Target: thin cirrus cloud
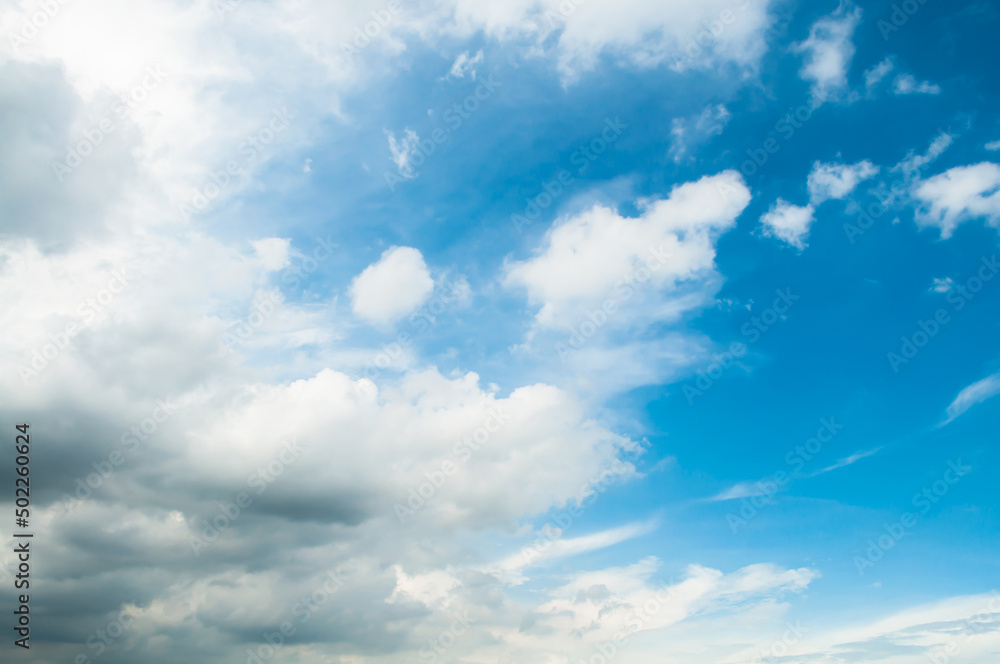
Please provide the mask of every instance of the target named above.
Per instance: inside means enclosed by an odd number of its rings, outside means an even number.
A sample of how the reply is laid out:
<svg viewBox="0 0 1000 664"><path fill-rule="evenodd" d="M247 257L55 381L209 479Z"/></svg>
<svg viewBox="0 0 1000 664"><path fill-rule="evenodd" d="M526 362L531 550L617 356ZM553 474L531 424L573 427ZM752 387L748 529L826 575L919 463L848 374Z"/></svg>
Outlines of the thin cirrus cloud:
<svg viewBox="0 0 1000 664"><path fill-rule="evenodd" d="M972 384L961 390L946 410L946 419L940 426L948 424L975 406L984 402L1000 393L1000 374L994 374Z"/></svg>

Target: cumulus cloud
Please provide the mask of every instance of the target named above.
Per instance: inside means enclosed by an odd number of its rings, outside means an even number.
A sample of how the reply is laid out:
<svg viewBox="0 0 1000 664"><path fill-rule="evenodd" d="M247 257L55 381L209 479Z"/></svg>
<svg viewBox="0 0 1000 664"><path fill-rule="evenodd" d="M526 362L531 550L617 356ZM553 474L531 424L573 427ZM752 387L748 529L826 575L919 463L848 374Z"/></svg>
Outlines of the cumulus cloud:
<svg viewBox="0 0 1000 664"><path fill-rule="evenodd" d="M853 35L861 19L862 11L847 0L842 0L837 9L829 15L815 22L810 29L809 37L795 46L796 52L804 54L804 63L800 72L803 79L812 82L812 92L819 102L837 98L847 86L847 76L855 51Z"/></svg>
<svg viewBox="0 0 1000 664"><path fill-rule="evenodd" d="M917 215L918 224L939 227L942 238L949 238L961 222L971 219L983 218L992 226L1000 225L1000 166L990 162L983 162L978 164L954 167L940 174L914 183L913 196L922 205Z"/></svg>
<svg viewBox="0 0 1000 664"><path fill-rule="evenodd" d="M806 245L804 241L808 235L810 227L814 219L814 205L798 206L779 198L771 208L761 218L761 222L765 235L775 237L800 250L804 249Z"/></svg>
<svg viewBox="0 0 1000 664"><path fill-rule="evenodd" d="M865 160L854 164L831 164L815 162L809 175L807 184L812 204L816 205L830 199L842 199L849 195L857 186L860 182L870 178L877 174L879 169L869 161Z"/></svg>
<svg viewBox="0 0 1000 664"><path fill-rule="evenodd" d="M419 308L430 296L434 289L434 282L419 250L409 247L394 247L385 251L377 262L369 266L353 280L350 289L353 312L368 323L382 326L391 324Z"/></svg>
<svg viewBox="0 0 1000 664"><path fill-rule="evenodd" d="M554 327L572 325L585 308L612 296L627 282L648 281L653 289L675 292L684 282L699 282L714 271L715 240L733 225L750 200L750 193L741 176L732 170L676 186L665 199L640 201L642 212L637 218L624 217L608 207L596 206L575 216L558 220L546 237L536 256L528 260L511 262L506 269L506 285L526 288L530 302L541 306L536 319L540 325Z"/></svg>

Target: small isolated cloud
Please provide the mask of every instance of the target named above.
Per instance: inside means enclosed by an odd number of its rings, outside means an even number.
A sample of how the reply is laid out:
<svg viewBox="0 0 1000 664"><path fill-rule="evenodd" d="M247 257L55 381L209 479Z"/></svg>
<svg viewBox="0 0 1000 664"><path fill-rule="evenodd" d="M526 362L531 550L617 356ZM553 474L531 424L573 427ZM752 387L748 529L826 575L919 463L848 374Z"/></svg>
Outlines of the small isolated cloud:
<svg viewBox="0 0 1000 664"><path fill-rule="evenodd" d="M864 76L866 89L870 94L881 82L894 68L894 64L891 58L887 57L875 66L865 71Z"/></svg>
<svg viewBox="0 0 1000 664"><path fill-rule="evenodd" d="M938 293L947 293L953 288L954 282L949 276L944 278L934 278L932 287L928 290Z"/></svg>
<svg viewBox="0 0 1000 664"><path fill-rule="evenodd" d="M935 95L940 94L941 90L940 86L931 83L927 81L919 81L913 76L909 74L900 74L895 79L893 85L893 92L898 95L921 94L928 94Z"/></svg>
<svg viewBox="0 0 1000 664"><path fill-rule="evenodd" d="M932 225L940 228L942 238L949 238L961 221L976 218L985 218L990 225L995 226L1000 222L1000 165L988 162L972 165L955 167L943 173L917 183L914 190L914 197L923 205L917 216L917 221L923 225Z"/></svg>
<svg viewBox="0 0 1000 664"><path fill-rule="evenodd" d="M946 412L947 418L942 425L949 423L973 407L1000 393L1000 374L999 372L970 385L962 390L948 407Z"/></svg>
<svg viewBox="0 0 1000 664"><path fill-rule="evenodd" d="M723 103L706 107L702 112L686 118L675 118L671 130L672 143L670 155L676 163L689 154L688 150L712 137L722 133L732 115Z"/></svg>
<svg viewBox="0 0 1000 664"><path fill-rule="evenodd" d="M812 204L818 204L829 199L842 199L849 195L861 181L871 178L880 171L872 162L865 160L852 165L848 164L824 164L816 161L808 177L808 187Z"/></svg>
<svg viewBox="0 0 1000 664"><path fill-rule="evenodd" d="M814 477L820 475L845 467L849 466L863 459L873 456L883 449L882 446L871 450L859 451L847 457L840 459L834 463L811 474L807 477Z"/></svg>
<svg viewBox="0 0 1000 664"><path fill-rule="evenodd" d="M775 237L800 250L805 249L804 239L808 234L815 212L813 205L797 206L779 198L769 211L761 217L765 235Z"/></svg>
<svg viewBox="0 0 1000 664"><path fill-rule="evenodd" d="M401 138L398 140L393 132L384 129L384 132L387 137L392 160L396 165L399 172L408 177L413 177L413 170L411 162L412 157L417 151L419 138L415 131L408 129L405 129Z"/></svg>
<svg viewBox="0 0 1000 664"><path fill-rule="evenodd" d="M855 52L855 47L852 39L853 34L861 19L861 9L844 0L834 12L813 24L808 38L794 47L795 52L804 53L804 62L800 72L802 79L812 82L812 91L819 102L838 97L840 93L847 85L847 74Z"/></svg>
<svg viewBox="0 0 1000 664"><path fill-rule="evenodd" d="M265 270L270 271L275 271L283 269L289 265L289 258L290 240L283 238L266 238L251 243L257 256L263 263Z"/></svg>
<svg viewBox="0 0 1000 664"><path fill-rule="evenodd" d="M708 499L711 502L719 502L737 499L756 497L770 494L774 491L769 491L767 486L760 482L753 483L749 482L742 482L731 487Z"/></svg>
<svg viewBox="0 0 1000 664"><path fill-rule="evenodd" d="M350 287L353 313L371 324L383 326L394 322L420 307L434 290L434 283L420 250L408 247L392 247L383 253L379 261L369 266L355 278Z"/></svg>
<svg viewBox="0 0 1000 664"><path fill-rule="evenodd" d="M476 66L484 61L483 51L479 50L474 56L470 56L468 51L464 52L457 57L452 66L449 72L449 76L455 78L464 78L468 75L472 80L476 80Z"/></svg>
<svg viewBox="0 0 1000 664"><path fill-rule="evenodd" d="M891 169L895 172L901 172L905 175L909 176L913 175L922 168L933 161L952 145L954 141L954 137L948 133L942 132L933 140L927 151L923 154L916 154L912 151L906 155L908 156Z"/></svg>
<svg viewBox="0 0 1000 664"><path fill-rule="evenodd" d="M985 148L990 151L1000 151L1000 140L990 142L984 145Z"/></svg>

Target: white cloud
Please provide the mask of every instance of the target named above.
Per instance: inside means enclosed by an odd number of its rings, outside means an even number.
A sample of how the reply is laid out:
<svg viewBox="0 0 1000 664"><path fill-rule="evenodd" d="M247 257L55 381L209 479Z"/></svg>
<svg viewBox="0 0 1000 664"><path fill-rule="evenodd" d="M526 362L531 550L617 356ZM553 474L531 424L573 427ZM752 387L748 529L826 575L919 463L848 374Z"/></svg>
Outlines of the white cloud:
<svg viewBox="0 0 1000 664"><path fill-rule="evenodd" d="M948 407L946 412L947 418L944 424L949 423L973 407L1000 393L1000 372L987 377L968 386L959 393Z"/></svg>
<svg viewBox="0 0 1000 664"><path fill-rule="evenodd" d="M775 237L802 251L806 246L804 240L807 236L811 225L814 219L814 209L813 205L797 206L779 198L773 206L760 218L766 235Z"/></svg>
<svg viewBox="0 0 1000 664"><path fill-rule="evenodd" d="M398 140L393 132L384 129L384 132L387 137L392 160L396 165L399 173L407 177L413 177L413 168L411 161L413 155L417 153L419 138L415 131L408 129L405 129L401 138Z"/></svg>
<svg viewBox="0 0 1000 664"><path fill-rule="evenodd" d="M712 497L709 500L713 502L717 502L765 495L770 493L767 486L760 482L753 483L749 482L743 482L734 485Z"/></svg>
<svg viewBox="0 0 1000 664"><path fill-rule="evenodd" d="M984 145L986 150L993 151L1000 151L1000 140L996 141L990 142Z"/></svg>
<svg viewBox="0 0 1000 664"><path fill-rule="evenodd" d="M919 224L939 227L943 238L949 238L960 223L968 219L985 218L990 225L997 226L1000 221L1000 166L989 161L973 165L954 167L940 174L914 184L913 197L923 205L916 216Z"/></svg>
<svg viewBox="0 0 1000 664"><path fill-rule="evenodd" d="M940 293L947 293L953 288L954 282L950 277L946 277L942 278L934 278L932 287L929 289L933 292Z"/></svg>
<svg viewBox="0 0 1000 664"><path fill-rule="evenodd" d="M853 40L853 34L860 21L862 13L860 9L847 0L843 0L834 12L813 24L808 38L795 46L796 52L805 53L805 61L800 73L803 79L812 82L812 91L818 102L837 98L847 85L847 76L855 51Z"/></svg>
<svg viewBox="0 0 1000 664"><path fill-rule="evenodd" d="M688 150L714 136L721 134L732 115L723 104L709 105L700 113L687 118L677 118L673 120L671 132L672 142L670 154L675 162L680 162L684 157L689 156Z"/></svg>
<svg viewBox="0 0 1000 664"><path fill-rule="evenodd" d="M706 0L696 3L679 0L644 1L621 4L602 2L568 2L564 0L515 0L499 5L460 1L441 4L441 16L431 17L425 29L430 32L457 31L466 36L481 31L501 40L533 40L537 46L536 52L554 55L565 79L573 79L595 67L604 54L642 68L665 64L679 71L704 68L726 63L752 69L766 50L764 32L772 21L768 13L770 0L734 4L731 0ZM711 27L726 10L734 19L713 34Z"/></svg>
<svg viewBox="0 0 1000 664"><path fill-rule="evenodd" d="M702 280L714 271L715 239L731 227L750 200L750 193L738 172L729 171L675 187L665 199L641 202L642 214L636 218L623 217L607 207L597 206L571 218L558 220L548 233L538 256L525 261L509 263L505 283L526 288L531 302L542 306L536 318L541 325L559 327L575 325L586 308L613 295L617 285L645 279L653 289L673 291L683 282ZM643 265L657 256L658 267L648 271Z"/></svg>
<svg viewBox="0 0 1000 664"><path fill-rule="evenodd" d="M263 262L265 270L274 271L282 269L289 265L290 240L282 238L266 238L251 243L258 257Z"/></svg>
<svg viewBox="0 0 1000 664"><path fill-rule="evenodd" d="M811 203L818 204L829 199L842 199L849 195L860 182L870 178L879 172L878 168L869 161L865 160L852 165L848 164L825 164L818 161L814 163L813 167L808 177L808 189L810 193Z"/></svg>
<svg viewBox="0 0 1000 664"><path fill-rule="evenodd" d="M895 172L902 172L907 178L914 177L920 169L932 162L951 146L954 141L954 137L950 133L943 132L934 138L927 150L924 154L916 154L911 150L905 158L891 169Z"/></svg>
<svg viewBox="0 0 1000 664"><path fill-rule="evenodd" d="M382 326L393 323L417 309L429 298L434 289L434 282L419 250L408 247L392 247L384 252L379 261L369 266L353 280L350 289L353 312L367 322Z"/></svg>
<svg viewBox="0 0 1000 664"><path fill-rule="evenodd" d="M475 55L470 57L468 51L464 52L457 57L452 66L449 72L449 76L460 79L468 75L472 80L476 80L476 66L483 62L484 56L481 48Z"/></svg>
<svg viewBox="0 0 1000 664"><path fill-rule="evenodd" d="M865 71L864 76L866 89L870 94L878 85L894 68L894 64L891 57L887 57L879 63L871 68Z"/></svg>
<svg viewBox="0 0 1000 664"><path fill-rule="evenodd" d="M900 74L894 79L893 88L894 93L898 95L921 94L928 94L935 95L940 94L941 90L939 86L926 81L919 81L913 76L909 74Z"/></svg>

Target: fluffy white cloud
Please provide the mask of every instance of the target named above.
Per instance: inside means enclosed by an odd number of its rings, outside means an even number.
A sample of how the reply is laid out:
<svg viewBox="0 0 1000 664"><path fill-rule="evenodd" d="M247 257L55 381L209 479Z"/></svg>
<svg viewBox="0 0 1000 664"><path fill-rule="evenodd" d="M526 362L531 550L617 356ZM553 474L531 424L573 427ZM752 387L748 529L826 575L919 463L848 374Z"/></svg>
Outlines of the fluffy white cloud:
<svg viewBox="0 0 1000 664"><path fill-rule="evenodd" d="M503 40L534 39L542 53L552 51L565 78L572 78L594 67L602 54L622 59L638 66L668 65L680 71L726 63L753 68L766 50L764 32L771 22L769 0L734 3L729 0L710 0L694 3L677 0L643 0L625 5L608 2L581 2L577 0L516 0L498 5L459 0L453 3L441 3L437 25L427 25L426 30L452 29L466 35L481 31Z"/></svg>
<svg viewBox="0 0 1000 664"><path fill-rule="evenodd" d="M809 175L807 184L810 195L811 202L815 205L829 199L843 199L852 192L861 181L871 178L880 170L869 161L865 160L854 164L827 164L816 161Z"/></svg>
<svg viewBox="0 0 1000 664"><path fill-rule="evenodd" d="M771 208L761 218L761 224L766 235L775 237L802 251L806 246L804 240L807 236L811 225L814 219L814 209L813 205L797 206L779 198Z"/></svg>
<svg viewBox="0 0 1000 664"><path fill-rule="evenodd" d="M350 289L353 312L365 321L377 325L388 325L411 313L422 305L433 292L434 282L419 250L408 247L393 247L384 252L379 261L369 266L353 280Z"/></svg>
<svg viewBox="0 0 1000 664"><path fill-rule="evenodd" d="M913 190L913 196L922 206L917 215L917 221L923 225L936 226L940 229L942 238L949 238L960 223L966 219L985 218L992 227L1000 224L1000 166L989 161L973 165L954 167L940 174L916 183Z"/></svg>
<svg viewBox="0 0 1000 664"><path fill-rule="evenodd" d="M804 54L804 62L801 72L802 79L812 82L812 91L818 102L837 98L847 85L847 76L855 51L853 40L853 34L861 19L862 11L848 0L843 0L837 9L829 15L815 22L811 28L808 38L796 45L795 50Z"/></svg>
<svg viewBox="0 0 1000 664"><path fill-rule="evenodd" d="M263 263L266 270L271 271L280 270L289 266L290 240L283 238L266 238L251 243L257 255Z"/></svg>
<svg viewBox="0 0 1000 664"><path fill-rule="evenodd" d="M750 193L738 172L726 172L674 187L666 199L640 201L641 215L635 218L624 217L607 207L596 206L576 216L559 220L548 233L538 256L507 265L506 284L527 288L530 302L541 305L536 321L543 326L572 326L588 306L614 296L617 288L648 282L651 288L673 291L683 282L701 280L714 271L715 241L721 233L731 228L750 200Z"/></svg>

